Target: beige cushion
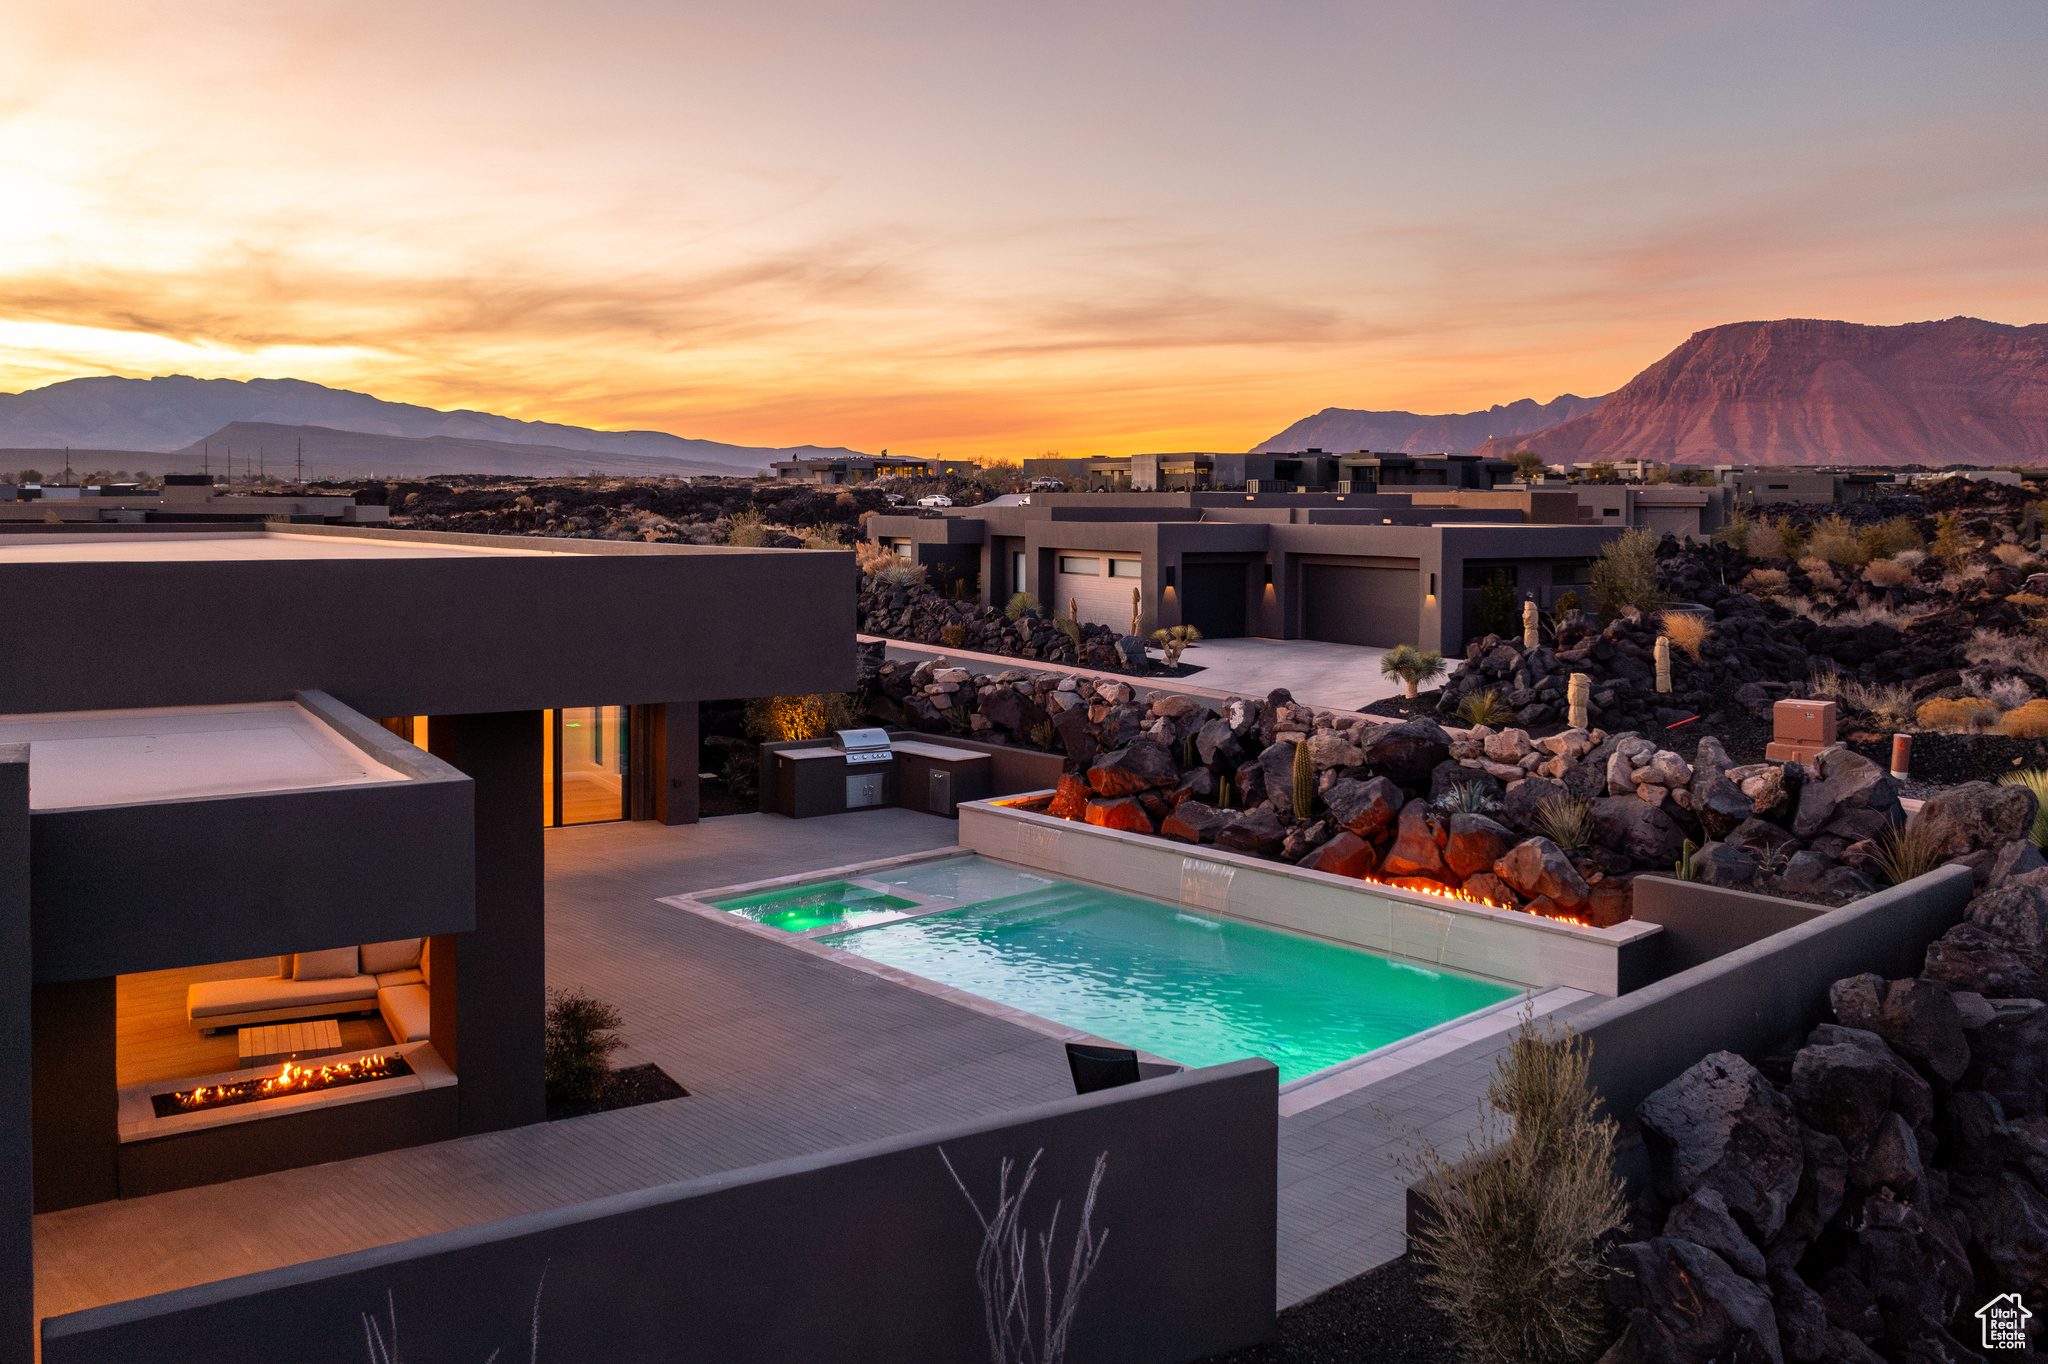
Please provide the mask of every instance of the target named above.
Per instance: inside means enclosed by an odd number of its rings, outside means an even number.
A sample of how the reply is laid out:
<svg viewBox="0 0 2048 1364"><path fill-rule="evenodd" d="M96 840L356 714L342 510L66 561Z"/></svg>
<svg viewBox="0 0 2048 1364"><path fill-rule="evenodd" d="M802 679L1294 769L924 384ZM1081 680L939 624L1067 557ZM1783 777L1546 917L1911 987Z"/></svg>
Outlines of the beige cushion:
<svg viewBox="0 0 2048 1364"><path fill-rule="evenodd" d="M403 970L377 973L375 977L377 986L381 989L389 987L417 984L423 984L425 979L423 973L417 969Z"/></svg>
<svg viewBox="0 0 2048 1364"><path fill-rule="evenodd" d="M358 947L351 946L314 952L300 952L295 956L294 978L299 981L318 980L352 977L360 974Z"/></svg>
<svg viewBox="0 0 2048 1364"><path fill-rule="evenodd" d="M188 987L188 1015L191 1019L256 1012L271 1009L333 1004L363 1007L376 996L375 978L361 975L303 980L288 980L272 977L239 979L196 983Z"/></svg>
<svg viewBox="0 0 2048 1364"><path fill-rule="evenodd" d="M379 1008L395 1045L429 1038L431 1022L431 993L425 985L409 984L379 989L377 996Z"/></svg>
<svg viewBox="0 0 2048 1364"><path fill-rule="evenodd" d="M295 954L285 954L278 957L278 969L277 973L280 978L289 979L293 978L295 966Z"/></svg>
<svg viewBox="0 0 2048 1364"><path fill-rule="evenodd" d="M432 938L423 939L422 953L419 963L424 982L431 988L432 980Z"/></svg>
<svg viewBox="0 0 2048 1364"><path fill-rule="evenodd" d="M381 974L411 969L418 966L424 940L417 938L361 945L360 949L361 971L367 974Z"/></svg>

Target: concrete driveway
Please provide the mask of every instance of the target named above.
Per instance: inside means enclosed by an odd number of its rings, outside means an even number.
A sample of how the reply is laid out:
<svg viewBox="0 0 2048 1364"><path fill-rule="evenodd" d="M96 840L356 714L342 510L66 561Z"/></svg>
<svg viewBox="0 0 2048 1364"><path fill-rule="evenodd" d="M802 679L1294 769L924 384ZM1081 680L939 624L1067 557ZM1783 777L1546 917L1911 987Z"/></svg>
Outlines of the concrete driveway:
<svg viewBox="0 0 2048 1364"><path fill-rule="evenodd" d="M1329 708L1356 709L1402 692L1401 682L1381 677L1380 662L1386 649L1304 640L1281 640L1258 638L1202 640L1185 651L1183 662L1204 669L1185 680L1206 689L1259 697L1284 686L1298 701Z"/></svg>

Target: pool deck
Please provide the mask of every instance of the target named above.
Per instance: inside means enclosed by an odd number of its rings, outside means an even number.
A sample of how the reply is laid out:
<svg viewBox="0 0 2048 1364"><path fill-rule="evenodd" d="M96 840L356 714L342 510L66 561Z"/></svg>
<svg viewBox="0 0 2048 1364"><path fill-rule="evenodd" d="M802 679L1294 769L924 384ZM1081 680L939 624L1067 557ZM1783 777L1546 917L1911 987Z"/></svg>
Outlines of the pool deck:
<svg viewBox="0 0 2048 1364"><path fill-rule="evenodd" d="M1072 1092L1060 1043L1041 1032L749 931L660 904L660 897L951 846L956 825L924 814L884 809L803 821L749 813L676 828L643 823L573 827L548 832L548 978L552 985L588 988L623 1009L628 1045L618 1064L657 1063L692 1092L686 1099L36 1217L37 1313L43 1317L566 1204L994 1114ZM1279 1306L1291 1305L1403 1253L1405 1186L1397 1160L1419 1134L1446 1150L1463 1149L1507 1022L1498 1018L1410 1043L1414 1064L1302 1110L1280 1116ZM1597 1001L1565 1002L1560 1017Z"/></svg>

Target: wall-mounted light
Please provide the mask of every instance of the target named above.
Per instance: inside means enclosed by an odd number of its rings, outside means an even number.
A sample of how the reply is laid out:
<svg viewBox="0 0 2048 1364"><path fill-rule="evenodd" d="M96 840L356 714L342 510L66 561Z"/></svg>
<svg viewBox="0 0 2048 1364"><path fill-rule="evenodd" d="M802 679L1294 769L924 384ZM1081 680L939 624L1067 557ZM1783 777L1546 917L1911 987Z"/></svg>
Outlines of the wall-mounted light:
<svg viewBox="0 0 2048 1364"><path fill-rule="evenodd" d="M1428 591L1425 604L1431 606L1436 605L1437 593L1437 573L1431 572L1428 579Z"/></svg>
<svg viewBox="0 0 2048 1364"><path fill-rule="evenodd" d="M1268 562L1264 567L1264 582L1267 587L1271 587L1273 580L1273 566Z"/></svg>
<svg viewBox="0 0 2048 1364"><path fill-rule="evenodd" d="M1250 501L1255 501L1255 495L1251 494L1247 494L1245 500Z"/></svg>
<svg viewBox="0 0 2048 1364"><path fill-rule="evenodd" d="M1175 567L1167 566L1162 569L1162 584L1165 589L1172 590L1175 585Z"/></svg>

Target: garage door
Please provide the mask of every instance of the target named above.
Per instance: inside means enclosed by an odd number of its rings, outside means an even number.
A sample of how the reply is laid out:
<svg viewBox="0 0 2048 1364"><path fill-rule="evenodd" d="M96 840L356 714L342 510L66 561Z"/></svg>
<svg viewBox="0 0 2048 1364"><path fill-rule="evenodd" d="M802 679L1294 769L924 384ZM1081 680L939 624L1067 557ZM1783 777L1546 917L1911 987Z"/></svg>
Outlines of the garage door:
<svg viewBox="0 0 2048 1364"><path fill-rule="evenodd" d="M1067 614L1072 601L1081 622L1103 624L1122 634L1129 630L1132 611L1132 591L1141 586L1140 561L1133 557L1098 555L1061 555L1057 557L1053 596L1043 604L1060 617Z"/></svg>
<svg viewBox="0 0 2048 1364"><path fill-rule="evenodd" d="M1251 565L1244 563L1184 563L1181 568L1180 603L1182 621L1195 626L1206 639L1242 638L1245 634L1247 577Z"/></svg>
<svg viewBox="0 0 2048 1364"><path fill-rule="evenodd" d="M1303 565L1304 638L1382 648L1417 643L1419 603L1419 570L1324 564Z"/></svg>

